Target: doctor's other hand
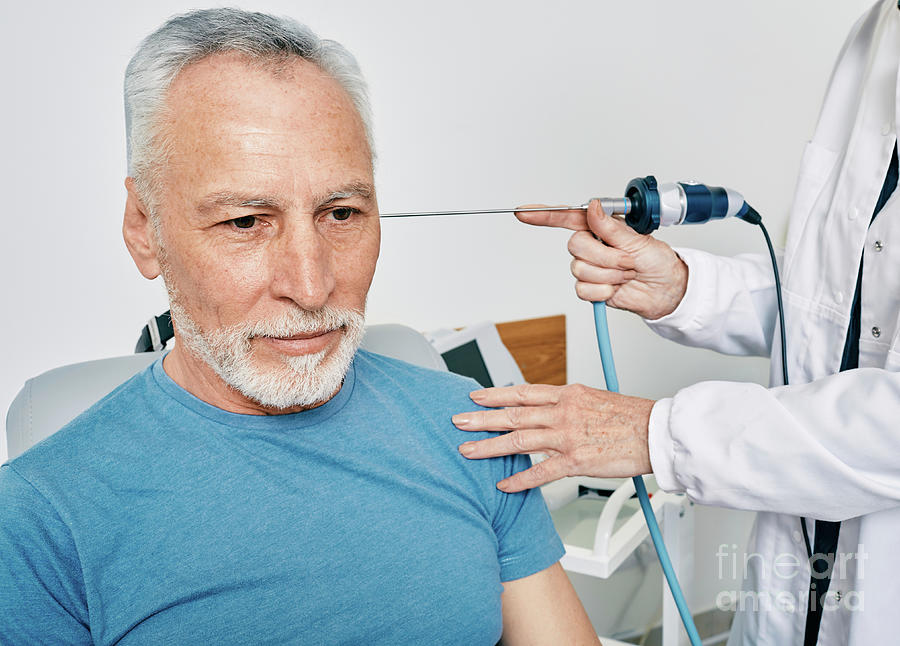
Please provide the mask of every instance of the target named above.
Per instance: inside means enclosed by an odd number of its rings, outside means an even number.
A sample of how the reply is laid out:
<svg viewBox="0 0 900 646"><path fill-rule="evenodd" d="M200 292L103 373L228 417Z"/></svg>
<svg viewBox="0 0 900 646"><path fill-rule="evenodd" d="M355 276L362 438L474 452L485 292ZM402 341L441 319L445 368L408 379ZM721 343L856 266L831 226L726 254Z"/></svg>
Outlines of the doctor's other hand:
<svg viewBox="0 0 900 646"><path fill-rule="evenodd" d="M459 447L460 453L471 460L514 454L545 453L547 459L498 483L498 488L507 492L514 492L538 486L567 476L624 477L651 473L648 443L649 418L655 401L612 393L577 384L562 386L527 384L515 386L477 390L469 394L475 403L495 410L468 412L453 416L453 423L463 431L509 431L503 435L464 443Z"/></svg>
<svg viewBox="0 0 900 646"><path fill-rule="evenodd" d="M673 312L684 296L687 284L688 267L669 245L650 236L638 234L625 223L604 213L597 199L590 201L588 210L516 212L516 217L521 221L532 225L565 228L576 231L568 241L568 249L572 256L571 271L576 279L575 291L579 298L590 302L604 301L613 307L633 312L647 319L656 319ZM544 205L532 205L524 208L538 208Z"/></svg>

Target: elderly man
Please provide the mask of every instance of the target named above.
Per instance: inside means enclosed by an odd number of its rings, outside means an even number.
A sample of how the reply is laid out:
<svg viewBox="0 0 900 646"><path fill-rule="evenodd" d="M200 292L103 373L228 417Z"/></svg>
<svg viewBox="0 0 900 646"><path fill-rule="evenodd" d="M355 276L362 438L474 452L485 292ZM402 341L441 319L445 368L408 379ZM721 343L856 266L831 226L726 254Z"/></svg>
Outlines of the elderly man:
<svg viewBox="0 0 900 646"><path fill-rule="evenodd" d="M59 432L0 469L0 641L4 644L167 643L427 643L494 644L503 635L504 643L597 643L589 622L558 562L563 550L539 493L504 494L493 483L523 468L520 457L470 463L456 452L465 435L450 424L451 413L465 406L471 382L357 350L362 332L365 301L379 251L379 222L373 182L371 137L364 85L352 55L291 21L223 8L175 17L144 41L128 68L125 89L129 152L124 238L142 275L163 277L170 296L177 344L165 358L127 382Z"/></svg>

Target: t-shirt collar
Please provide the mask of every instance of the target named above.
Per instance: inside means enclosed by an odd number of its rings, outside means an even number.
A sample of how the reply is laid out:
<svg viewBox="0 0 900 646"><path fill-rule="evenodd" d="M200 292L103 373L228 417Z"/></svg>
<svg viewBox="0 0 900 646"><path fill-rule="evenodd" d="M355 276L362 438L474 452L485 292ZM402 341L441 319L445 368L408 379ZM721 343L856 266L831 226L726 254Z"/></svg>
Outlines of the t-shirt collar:
<svg viewBox="0 0 900 646"><path fill-rule="evenodd" d="M312 426L328 419L341 410L350 399L355 386L355 361L350 365L341 387L337 394L324 404L312 409L295 413L279 415L256 415L233 413L214 406L198 398L177 384L163 369L163 356L151 365L151 374L154 382L166 395L194 413L214 422L234 427L248 429L291 429Z"/></svg>

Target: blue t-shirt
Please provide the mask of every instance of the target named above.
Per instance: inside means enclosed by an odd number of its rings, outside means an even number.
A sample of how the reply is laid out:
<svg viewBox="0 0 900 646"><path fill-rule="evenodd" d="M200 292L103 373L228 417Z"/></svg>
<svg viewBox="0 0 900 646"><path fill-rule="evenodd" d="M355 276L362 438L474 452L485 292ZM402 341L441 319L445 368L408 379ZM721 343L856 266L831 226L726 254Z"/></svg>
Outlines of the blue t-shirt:
<svg viewBox="0 0 900 646"><path fill-rule="evenodd" d="M189 394L168 377L159 361L124 384L57 433L0 469L0 642L4 644L289 644L494 644L501 635L501 583L546 569L564 552L539 491L504 495L494 483L529 465L524 456L470 462L458 454L458 445L481 434L459 432L450 422L451 414L470 409L471 380L359 351L338 395L317 409L280 416L239 415L218 409Z"/></svg>

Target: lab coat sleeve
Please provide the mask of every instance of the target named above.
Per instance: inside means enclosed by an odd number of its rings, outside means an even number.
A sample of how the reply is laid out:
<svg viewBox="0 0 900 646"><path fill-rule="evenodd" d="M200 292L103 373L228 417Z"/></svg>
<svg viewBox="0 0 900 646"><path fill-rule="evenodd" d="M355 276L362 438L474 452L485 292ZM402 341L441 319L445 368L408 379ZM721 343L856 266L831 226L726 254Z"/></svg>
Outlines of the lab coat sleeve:
<svg viewBox="0 0 900 646"><path fill-rule="evenodd" d="M692 249L676 249L688 267L688 283L684 297L676 309L665 317L646 321L650 328L662 336L680 344L709 349L731 355L770 356L777 312L777 298L771 262L768 255L745 254L727 258Z"/></svg>
<svg viewBox="0 0 900 646"><path fill-rule="evenodd" d="M766 388L752 383L703 382L681 390L672 398L660 400L652 410L649 433L650 459L657 480L663 490L683 492L699 503L740 509L775 512L836 521L900 506L900 374L872 367L839 373L805 385Z"/></svg>

